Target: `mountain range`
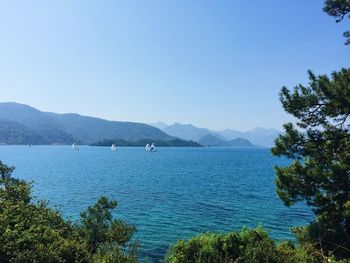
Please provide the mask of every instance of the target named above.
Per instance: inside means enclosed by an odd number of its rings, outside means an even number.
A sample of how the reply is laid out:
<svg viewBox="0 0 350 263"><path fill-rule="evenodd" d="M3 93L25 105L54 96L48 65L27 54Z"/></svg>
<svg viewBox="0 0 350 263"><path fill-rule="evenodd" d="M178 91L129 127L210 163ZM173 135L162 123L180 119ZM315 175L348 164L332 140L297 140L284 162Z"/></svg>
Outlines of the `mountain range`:
<svg viewBox="0 0 350 263"><path fill-rule="evenodd" d="M136 146L142 144L147 140L157 141L159 145L170 146L234 146L238 147L265 146L271 146L277 135L282 132L272 129L257 128L250 131L244 132L228 129L220 131L215 131L204 128L198 128L193 125L176 123L170 125L160 122L153 124L148 124L132 122L110 121L99 118L70 113L64 114L60 114L49 112L44 112L27 105L10 102L0 103L0 144L69 144L73 143L86 144L103 145L112 141L119 142L124 145Z"/></svg>
<svg viewBox="0 0 350 263"><path fill-rule="evenodd" d="M76 114L59 114L48 112L42 112L30 106L11 102L12 103L0 103L0 143L11 144L70 144L74 142L82 144L92 144L102 140L110 140L119 139L129 141L137 141L146 139L169 141L177 138L169 135L155 127L142 123L128 122L112 121L91 117L83 116Z"/></svg>
<svg viewBox="0 0 350 263"><path fill-rule="evenodd" d="M170 135L186 140L192 140L199 143L203 145L228 146L232 144L231 140L234 140L238 138L247 140L249 142L245 143L248 147L249 143L258 146L269 147L273 146L275 138L279 135L283 133L279 130L273 129L269 129L258 127L254 129L247 131L241 131L230 129L216 131L205 128L199 128L191 124L185 124L175 123L171 125L161 122L156 123L151 123L152 126L157 127L165 132Z"/></svg>

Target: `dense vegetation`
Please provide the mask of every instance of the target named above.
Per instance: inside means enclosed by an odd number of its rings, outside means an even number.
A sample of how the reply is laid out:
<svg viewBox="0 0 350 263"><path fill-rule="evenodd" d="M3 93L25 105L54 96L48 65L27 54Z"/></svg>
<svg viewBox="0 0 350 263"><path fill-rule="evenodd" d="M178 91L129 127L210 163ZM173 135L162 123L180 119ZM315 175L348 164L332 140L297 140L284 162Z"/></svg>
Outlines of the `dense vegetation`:
<svg viewBox="0 0 350 263"><path fill-rule="evenodd" d="M309 71L310 82L308 86L299 85L291 91L284 87L281 92L281 101L285 110L297 118L297 127L290 123L284 125L286 133L276 140L276 145L272 150L275 155L288 157L293 160L292 164L286 167L276 167L276 173L277 177L276 182L278 196L289 206L300 201L304 201L313 208L316 218L308 227L293 229L301 243L308 242L314 244L328 254L332 254L339 258L350 258L350 135L349 131L350 101L350 69L343 69L333 73L330 79L327 75L316 76Z"/></svg>
<svg viewBox="0 0 350 263"><path fill-rule="evenodd" d="M135 230L134 225L129 225L119 220L113 220L110 210L115 208L117 204L115 201L109 201L106 197L102 197L92 206L82 213L80 222L76 224L64 219L59 211L49 208L45 201L34 201L31 192L31 185L23 180L15 179L10 176L14 168L3 165L0 161L0 262L15 262L19 263L36 262L116 262L137 262L137 244L129 242Z"/></svg>
<svg viewBox="0 0 350 263"><path fill-rule="evenodd" d="M261 227L256 229L243 229L239 232L233 232L225 234L205 234L195 237L188 241L181 241L171 248L166 258L166 263L191 263L204 262L208 263L225 262L239 262L252 263L256 262L267 263L301 263L332 262L333 258L325 258L322 253L311 246L296 247L290 242L283 242L277 245Z"/></svg>
<svg viewBox="0 0 350 263"><path fill-rule="evenodd" d="M187 141L179 139L163 140L156 140L146 139L135 141L137 142L123 140L121 139L116 139L114 140L103 140L97 143L93 144L93 146L110 146L114 144L118 146L141 146L143 147L147 144L151 144L154 142L156 146L165 147L201 147L201 145L193 141Z"/></svg>

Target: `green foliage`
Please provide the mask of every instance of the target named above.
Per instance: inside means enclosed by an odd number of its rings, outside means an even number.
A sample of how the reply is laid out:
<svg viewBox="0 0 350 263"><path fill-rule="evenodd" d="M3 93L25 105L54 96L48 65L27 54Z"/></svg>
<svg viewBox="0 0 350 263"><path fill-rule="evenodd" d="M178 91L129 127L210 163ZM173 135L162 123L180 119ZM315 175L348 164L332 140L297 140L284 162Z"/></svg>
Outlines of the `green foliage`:
<svg viewBox="0 0 350 263"><path fill-rule="evenodd" d="M337 262L331 257L327 257L323 255L322 251L318 250L314 246L310 244L306 244L302 246L296 246L289 241L285 241L280 244L278 244L276 248L279 262L288 263L311 263L328 262L326 263Z"/></svg>
<svg viewBox="0 0 350 263"><path fill-rule="evenodd" d="M88 207L87 211L81 213L81 232L84 238L87 242L89 250L95 252L99 244L112 243L116 246L123 246L129 241L136 229L134 225L129 225L120 220L113 220L112 215L110 210L115 208L117 205L117 201L110 201L105 197L101 196L97 203L93 206Z"/></svg>
<svg viewBox="0 0 350 263"><path fill-rule="evenodd" d="M110 244L106 244L99 246L94 256L93 257L93 262L100 263L134 263L138 262L137 253L138 244L134 242L129 249L128 253L127 253L119 246L112 245Z"/></svg>
<svg viewBox="0 0 350 263"><path fill-rule="evenodd" d="M343 20L347 15L350 19L350 15L348 15L350 13L350 1L348 0L326 0L324 6L324 11L335 18L337 23ZM344 37L348 38L347 39L345 43L346 45L350 45L350 31L346 31L345 33L344 31Z"/></svg>
<svg viewBox="0 0 350 263"><path fill-rule="evenodd" d="M12 173L14 169L14 167L9 167L3 164L1 160L0 163L0 180L1 180L5 181L3 180L8 179L10 178Z"/></svg>
<svg viewBox="0 0 350 263"><path fill-rule="evenodd" d="M324 262L323 256L313 247L302 248L300 247L296 248L293 244L287 242L277 245L274 242L261 227L256 229L244 229L239 232L233 232L226 234L204 234L187 241L180 241L170 249L166 258L166 262L171 263L194 263L201 262L212 263L221 262L252 263L256 262L281 263L303 263Z"/></svg>
<svg viewBox="0 0 350 263"><path fill-rule="evenodd" d="M34 203L31 202L31 186L27 183L21 180L6 177L0 181L0 262L89 262L89 255L85 247L84 241L79 237L78 232L70 222L63 220L59 212L48 208L44 202ZM9 169L1 164L1 170L7 170Z"/></svg>
<svg viewBox="0 0 350 263"><path fill-rule="evenodd" d="M290 123L285 125L285 134L277 138L272 153L278 156L285 156L293 160L288 167L276 167L276 175L277 195L289 206L300 201L304 201L313 208L317 219L307 227L295 231L299 240L303 243L310 242L326 252L340 258L350 257L350 136L348 127L350 112L350 69L342 69L341 71L332 73L331 79L327 75L316 76L309 71L309 86L297 85L292 92L283 86L281 93L281 101L284 109L298 119L297 128Z"/></svg>
<svg viewBox="0 0 350 263"><path fill-rule="evenodd" d="M135 230L135 227L118 220L113 220L110 212L116 205L116 201L110 201L102 196L95 205L87 209L82 215L82 225L75 225L63 218L59 211L54 210L48 207L46 201L33 202L31 194L31 185L22 180L11 178L11 174L14 168L5 166L0 162L0 262L15 262L19 263L32 262L136 262L137 246L133 244L130 249L126 249L127 244Z"/></svg>

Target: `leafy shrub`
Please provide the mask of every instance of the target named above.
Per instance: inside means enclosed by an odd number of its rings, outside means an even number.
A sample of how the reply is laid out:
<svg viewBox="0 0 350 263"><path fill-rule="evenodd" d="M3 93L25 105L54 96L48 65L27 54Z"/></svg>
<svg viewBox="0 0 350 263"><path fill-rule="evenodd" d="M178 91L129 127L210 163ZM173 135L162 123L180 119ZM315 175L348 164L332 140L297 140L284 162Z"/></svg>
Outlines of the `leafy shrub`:
<svg viewBox="0 0 350 263"><path fill-rule="evenodd" d="M328 258L325 258L322 253L312 246L296 247L290 242L284 242L278 245L273 241L261 227L254 229L244 229L239 232L233 232L226 234L204 234L193 238L188 241L180 241L170 249L166 257L166 262L171 263L197 263L201 262L212 263L244 263L265 263L306 263L329 262Z"/></svg>
<svg viewBox="0 0 350 263"><path fill-rule="evenodd" d="M0 160L0 262L14 262L18 263L37 262L53 263L58 262L77 262L81 263L88 262L136 262L137 246L133 245L128 251L127 246L136 228L119 220L113 220L110 210L116 207L116 201L110 201L105 197L101 197L95 205L90 207L81 214L81 224L77 225L63 218L60 212L48 207L46 201L33 202L31 194L31 184L19 179L11 178L13 168L5 166Z"/></svg>

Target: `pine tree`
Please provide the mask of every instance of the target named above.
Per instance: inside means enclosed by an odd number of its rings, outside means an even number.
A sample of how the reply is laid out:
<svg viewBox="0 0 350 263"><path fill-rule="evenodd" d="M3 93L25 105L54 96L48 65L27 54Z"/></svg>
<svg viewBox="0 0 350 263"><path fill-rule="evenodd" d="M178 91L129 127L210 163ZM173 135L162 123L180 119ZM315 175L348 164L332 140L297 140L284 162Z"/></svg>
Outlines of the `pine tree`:
<svg viewBox="0 0 350 263"><path fill-rule="evenodd" d="M296 126L290 123L284 125L285 133L277 138L272 153L278 156L285 156L293 160L288 167L276 167L276 176L277 194L284 202L288 206L300 201L305 201L313 210L316 216L315 221L306 227L294 229L298 238L302 243L311 242L320 248L340 258L350 257L350 137L349 130L350 108L350 69L343 69L338 72L333 72L331 78L325 75L317 76L309 71L309 86L298 85L292 91L283 86L280 94L280 98L285 111L293 115L298 121Z"/></svg>

